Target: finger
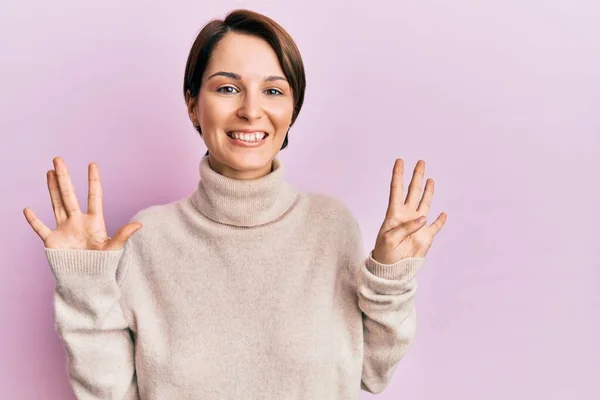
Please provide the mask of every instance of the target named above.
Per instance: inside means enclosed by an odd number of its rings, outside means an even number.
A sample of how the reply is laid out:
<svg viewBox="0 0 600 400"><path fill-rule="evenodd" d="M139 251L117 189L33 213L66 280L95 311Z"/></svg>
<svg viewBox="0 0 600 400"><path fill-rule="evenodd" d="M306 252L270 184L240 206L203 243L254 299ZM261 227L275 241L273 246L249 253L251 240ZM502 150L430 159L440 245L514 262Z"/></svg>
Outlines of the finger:
<svg viewBox="0 0 600 400"><path fill-rule="evenodd" d="M117 231L110 241L110 247L114 249L118 249L122 248L130 237L137 231L142 228L142 224L138 222L136 222L125 225L119 229Z"/></svg>
<svg viewBox="0 0 600 400"><path fill-rule="evenodd" d="M447 220L447 214L443 211L434 222L428 227L432 232L434 236L440 231L446 222Z"/></svg>
<svg viewBox="0 0 600 400"><path fill-rule="evenodd" d="M427 215L429 212L431 206L434 193L434 180L430 178L431 179L427 179L425 186L424 194L420 201L418 206L417 211L420 215Z"/></svg>
<svg viewBox="0 0 600 400"><path fill-rule="evenodd" d="M423 179L425 170L425 161L419 160L416 165L413 174L409 187L407 198L405 204L410 206L416 208L417 202L421 196L422 184Z"/></svg>
<svg viewBox="0 0 600 400"><path fill-rule="evenodd" d="M52 232L36 215L31 209L25 208L23 211L25 217L27 221L39 237L45 242L47 238Z"/></svg>
<svg viewBox="0 0 600 400"><path fill-rule="evenodd" d="M53 161L57 177L59 189L66 212L68 216L80 212L80 208L73 185L70 178L66 164L62 158L56 157Z"/></svg>
<svg viewBox="0 0 600 400"><path fill-rule="evenodd" d="M101 216L103 215L103 193L101 183L100 175L98 166L94 163L90 163L88 167L88 188L89 186L88 195L88 206L87 211L89 214L93 214Z"/></svg>
<svg viewBox="0 0 600 400"><path fill-rule="evenodd" d="M390 187L390 191L388 208L386 214L387 217L390 217L397 209L403 205L404 191L403 183L403 179L404 163L402 159L397 159L394 164L391 182Z"/></svg>
<svg viewBox="0 0 600 400"><path fill-rule="evenodd" d="M67 219L67 214L63 204L62 199L59 188L56 174L54 170L49 170L47 173L47 183L52 205L57 226L63 222Z"/></svg>
<svg viewBox="0 0 600 400"><path fill-rule="evenodd" d="M386 235L389 235L388 242L391 243L395 243L394 247L396 246L406 238L418 230L425 225L426 221L426 217L420 217L418 218L407 222L387 232Z"/></svg>

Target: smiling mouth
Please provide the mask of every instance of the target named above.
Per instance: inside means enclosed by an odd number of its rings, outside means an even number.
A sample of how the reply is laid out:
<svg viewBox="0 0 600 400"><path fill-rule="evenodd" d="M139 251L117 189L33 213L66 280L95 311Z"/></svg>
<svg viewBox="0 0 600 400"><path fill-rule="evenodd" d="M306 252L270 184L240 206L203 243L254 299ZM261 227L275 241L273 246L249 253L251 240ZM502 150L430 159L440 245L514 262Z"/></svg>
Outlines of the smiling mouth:
<svg viewBox="0 0 600 400"><path fill-rule="evenodd" d="M248 143L252 143L259 142L265 139L269 136L267 133L258 131L259 132L253 132L249 133L245 132L238 132L232 131L230 132L226 132L227 136L232 139L237 140Z"/></svg>

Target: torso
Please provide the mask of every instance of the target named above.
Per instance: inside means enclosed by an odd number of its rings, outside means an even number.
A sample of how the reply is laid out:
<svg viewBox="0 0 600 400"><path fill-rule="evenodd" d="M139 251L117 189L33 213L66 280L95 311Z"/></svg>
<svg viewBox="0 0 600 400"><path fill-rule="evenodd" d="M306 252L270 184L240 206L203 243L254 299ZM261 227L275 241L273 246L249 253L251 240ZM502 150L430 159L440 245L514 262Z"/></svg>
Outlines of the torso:
<svg viewBox="0 0 600 400"><path fill-rule="evenodd" d="M292 212L301 213L267 226L248 229L219 226L207 220L185 201L154 209L145 222L145 237L138 241L139 250L132 256L123 298L136 338L136 366L141 398L164 398L175 393L189 393L192 398L252 398L251 391L264 391L261 399L299 398L355 398L359 392L362 357L362 324L353 272L345 263L342 236L333 204L330 224L313 220L322 217L322 213L313 213L315 198L303 197ZM179 212L180 226L161 226L160 212ZM348 394L338 394L340 382L354 382Z"/></svg>

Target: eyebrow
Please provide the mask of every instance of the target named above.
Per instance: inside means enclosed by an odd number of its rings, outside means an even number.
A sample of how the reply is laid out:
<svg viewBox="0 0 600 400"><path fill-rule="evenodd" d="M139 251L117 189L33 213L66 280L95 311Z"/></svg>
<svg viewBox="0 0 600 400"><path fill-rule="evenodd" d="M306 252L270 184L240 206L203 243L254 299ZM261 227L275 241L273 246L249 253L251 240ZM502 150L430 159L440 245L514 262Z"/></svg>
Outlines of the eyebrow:
<svg viewBox="0 0 600 400"><path fill-rule="evenodd" d="M236 80L241 80L241 76L238 74L231 72L219 71L209 76L207 79L208 80L216 76L223 76ZM264 81L266 82L270 82L280 80L287 82L287 80L285 77L274 75L270 75L266 77L265 77Z"/></svg>

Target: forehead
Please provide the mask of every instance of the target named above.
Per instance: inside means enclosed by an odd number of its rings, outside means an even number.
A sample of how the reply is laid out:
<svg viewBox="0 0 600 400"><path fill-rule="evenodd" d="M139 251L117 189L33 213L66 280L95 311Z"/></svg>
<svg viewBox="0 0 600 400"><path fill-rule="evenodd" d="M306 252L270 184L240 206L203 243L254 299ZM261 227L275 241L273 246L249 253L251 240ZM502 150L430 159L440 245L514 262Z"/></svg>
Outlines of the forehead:
<svg viewBox="0 0 600 400"><path fill-rule="evenodd" d="M222 38L213 50L206 72L224 71L237 73L243 76L248 75L259 75L261 79L268 75L283 74L282 70L275 52L267 42L261 38L255 36L230 32Z"/></svg>

